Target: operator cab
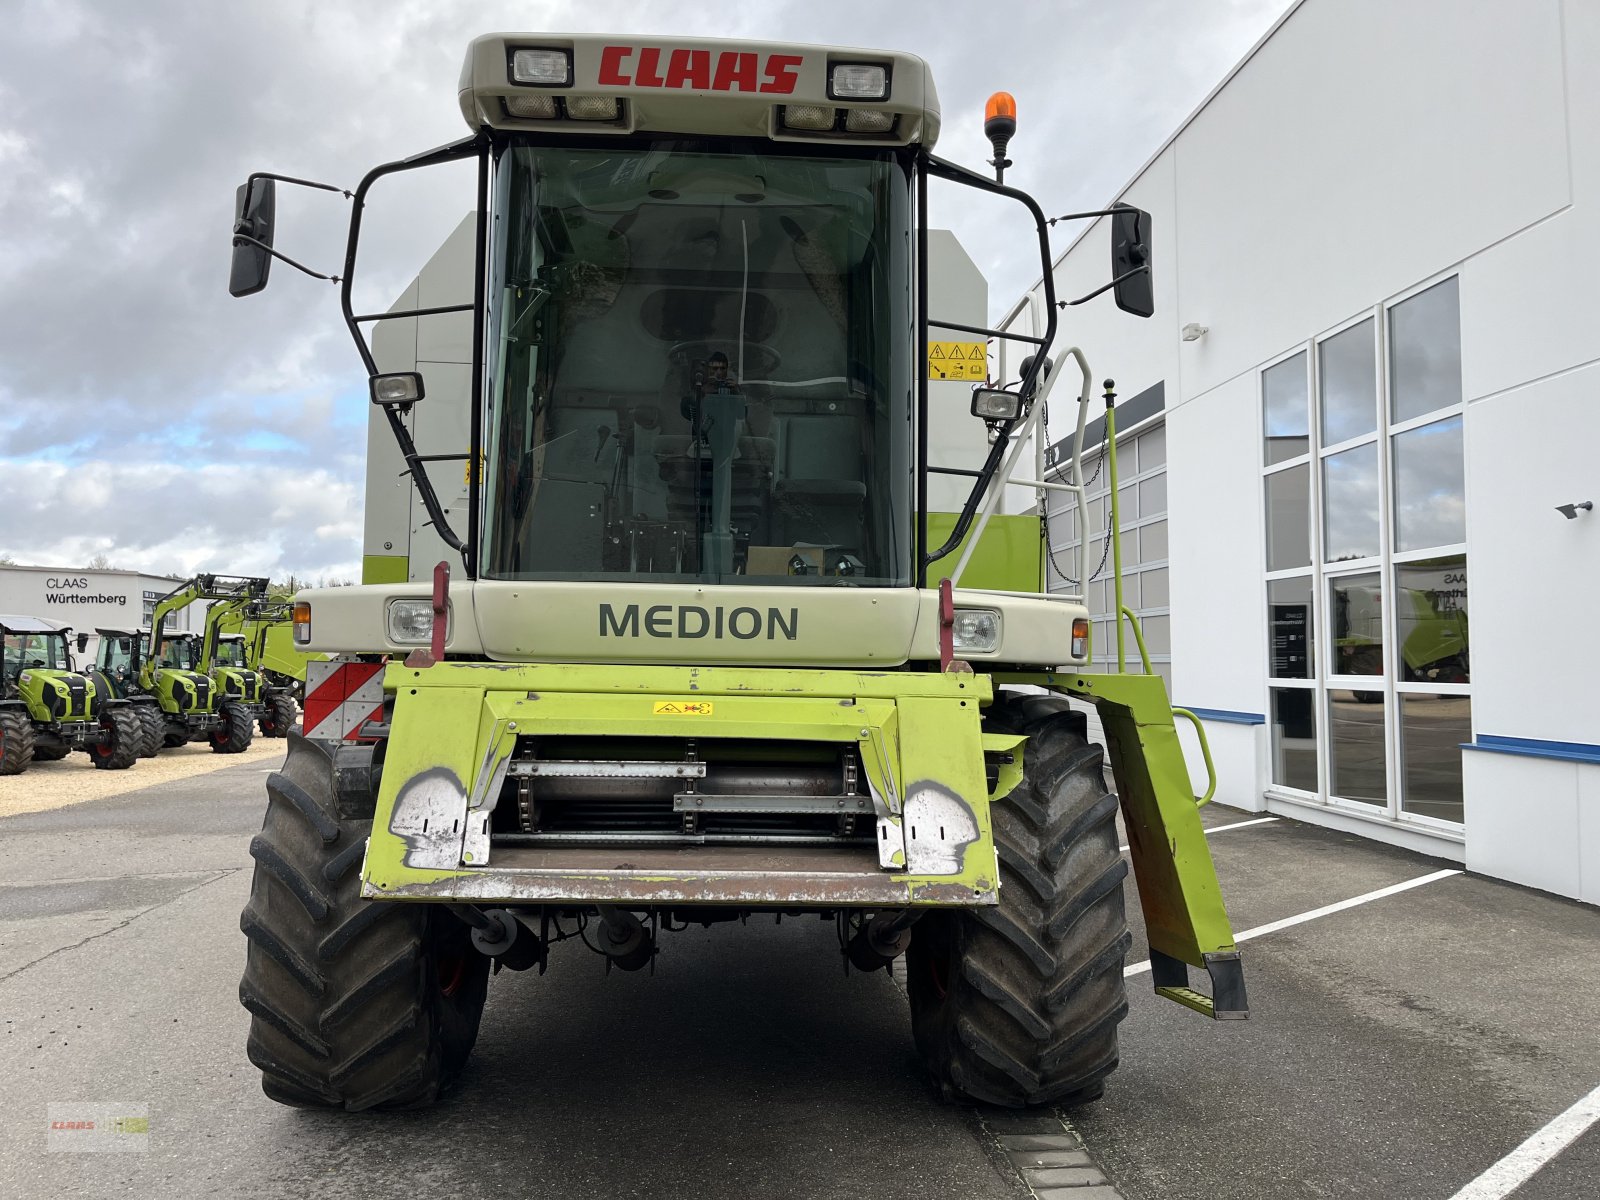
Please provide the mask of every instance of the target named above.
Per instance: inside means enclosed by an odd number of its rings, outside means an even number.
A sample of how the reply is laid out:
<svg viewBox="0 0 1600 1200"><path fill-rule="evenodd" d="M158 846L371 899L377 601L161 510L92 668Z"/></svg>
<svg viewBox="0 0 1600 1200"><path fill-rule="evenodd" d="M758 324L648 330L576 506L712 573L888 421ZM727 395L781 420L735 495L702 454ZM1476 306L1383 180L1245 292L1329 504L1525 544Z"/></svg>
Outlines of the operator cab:
<svg viewBox="0 0 1600 1200"><path fill-rule="evenodd" d="M19 616L0 616L0 673L9 685L16 686L23 671L31 669L42 669L68 671L73 670L68 643L69 631L39 619Z"/></svg>

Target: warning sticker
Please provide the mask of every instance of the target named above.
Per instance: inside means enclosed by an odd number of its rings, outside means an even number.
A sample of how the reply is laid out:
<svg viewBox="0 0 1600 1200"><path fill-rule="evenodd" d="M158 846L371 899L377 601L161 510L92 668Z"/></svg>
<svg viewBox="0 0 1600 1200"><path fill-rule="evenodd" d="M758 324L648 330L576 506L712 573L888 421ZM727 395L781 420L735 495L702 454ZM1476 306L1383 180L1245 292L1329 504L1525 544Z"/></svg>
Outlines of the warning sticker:
<svg viewBox="0 0 1600 1200"><path fill-rule="evenodd" d="M927 373L930 380L968 380L985 381L988 376L986 344L982 342L953 342L929 341L927 356Z"/></svg>
<svg viewBox="0 0 1600 1200"><path fill-rule="evenodd" d="M693 701L679 700L677 701L657 701L653 703L652 713L658 715L684 715L705 716L712 715L713 703L709 701Z"/></svg>

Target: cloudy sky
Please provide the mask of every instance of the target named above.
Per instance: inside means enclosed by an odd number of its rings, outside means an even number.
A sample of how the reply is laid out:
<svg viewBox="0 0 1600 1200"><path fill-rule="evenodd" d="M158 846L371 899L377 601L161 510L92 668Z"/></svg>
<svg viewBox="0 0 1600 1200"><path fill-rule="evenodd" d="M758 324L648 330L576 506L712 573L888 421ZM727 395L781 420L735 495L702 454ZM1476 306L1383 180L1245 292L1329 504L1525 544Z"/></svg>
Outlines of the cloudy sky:
<svg viewBox="0 0 1600 1200"><path fill-rule="evenodd" d="M456 4L445 0L275 0L198 4L181 0L0 0L6 34L0 40L0 559L71 567L104 553L115 565L186 574L195 570L358 579L367 387L339 318L335 289L279 267L267 292L236 302L225 293L234 188L254 168L353 185L369 167L464 135L454 90L466 42L488 30L596 31L762 38L902 49L930 60L944 110L940 154L976 167L989 155L981 130L984 99L1001 87L1018 97L1019 123L1008 180L1035 193L1048 213L1094 207L1112 196L1288 6L1289 0L1074 0L1006 5L936 0L914 5L855 0L674 4L628 0ZM406 184L403 219L374 207L363 254L366 307L385 307L470 206L470 173L428 172ZM1027 245L951 198L934 216L955 229L990 280L992 308L1003 308L1039 275ZM346 202L295 188L279 193L278 248L328 271L341 259Z"/></svg>

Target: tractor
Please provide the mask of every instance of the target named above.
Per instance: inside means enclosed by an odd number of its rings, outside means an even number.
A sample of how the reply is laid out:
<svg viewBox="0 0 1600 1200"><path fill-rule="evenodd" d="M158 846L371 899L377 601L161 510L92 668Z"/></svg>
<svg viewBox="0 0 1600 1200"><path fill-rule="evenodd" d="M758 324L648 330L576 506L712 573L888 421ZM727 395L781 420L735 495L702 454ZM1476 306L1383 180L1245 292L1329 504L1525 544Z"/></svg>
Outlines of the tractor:
<svg viewBox="0 0 1600 1200"><path fill-rule="evenodd" d="M19 775L34 761L56 761L77 750L87 753L95 768L117 770L134 765L145 742L145 732L134 706L104 692L74 670L69 645L70 630L44 620L22 616L0 615L0 775Z"/></svg>
<svg viewBox="0 0 1600 1200"><path fill-rule="evenodd" d="M216 624L219 631L218 662L255 672L264 680L258 725L262 737L283 739L294 726L298 714L296 698L303 693L306 658L293 648L289 602L262 597L236 607L215 605L208 612L208 627L212 613L220 608Z"/></svg>
<svg viewBox="0 0 1600 1200"><path fill-rule="evenodd" d="M227 676L215 681L205 667L200 636L186 631L168 631L164 624L171 615L200 600L226 601L264 589L264 580L204 574L188 580L155 602L149 631L99 628L100 646L93 678L113 695L153 703L159 715L159 745L172 749L203 738L218 753L242 753L252 741L259 682L252 677L249 696L226 691Z"/></svg>
<svg viewBox="0 0 1600 1200"><path fill-rule="evenodd" d="M667 960L672 930L798 912L834 921L847 968L885 970L903 958L912 1038L937 1088L952 1101L1017 1106L1092 1102L1116 1067L1129 945L1123 879L1135 871L1155 992L1218 1020L1247 1015L1244 979L1198 809L1180 739L1161 677L1128 668L1117 556L1118 670L1092 673L1089 614L1081 595L1049 592L1043 563L1055 495L1086 509L1079 446L1097 388L1081 349L1059 349L1048 217L1031 195L1004 182L1016 105L998 92L986 118L994 176L936 157L940 113L928 65L912 54L807 45L627 35L490 34L469 45L458 94L467 137L370 171L354 188L256 172L237 190L230 293L260 292L275 261L334 282L394 459L369 456L368 472L406 478L413 536L354 586L298 592L291 617L296 647L334 657L308 666L304 726L271 776L243 929L249 1053L268 1096L286 1105L348 1110L417 1108L449 1090L474 1047L492 969L547 969L553 945L578 938L611 967L635 971ZM364 210L375 185L406 173L464 162L476 169L459 296L420 292L383 313L353 301ZM1045 282L1033 332L1003 331L939 310L929 184L1017 213ZM344 192L353 205L343 269L320 274L276 248L277 185ZM1109 225L1113 300L1138 317L1152 314L1149 214L1123 205L1082 215ZM1047 464L1043 422L1053 387L1073 378L1078 436L1066 463ZM986 370L988 341L1027 352L1011 382ZM1103 390L1111 495L1116 496L1114 391ZM411 358L374 350L386 328L408 331ZM964 333L959 380L931 351ZM1117 792L1087 731L1091 707L1103 728ZM1020 490L1034 502L1025 514L999 511ZM425 351L426 322L449 327Z"/></svg>
<svg viewBox="0 0 1600 1200"><path fill-rule="evenodd" d="M253 577L229 587L212 583L221 589L214 594L222 597L207 608L202 635L191 644L194 668L208 674L222 702L233 701L247 711L251 721L259 724L264 736L281 736L294 719L293 701L281 687L272 687L266 673L257 666L266 630L258 626L252 639L240 633L223 633L224 624L231 619L262 610L269 580Z"/></svg>

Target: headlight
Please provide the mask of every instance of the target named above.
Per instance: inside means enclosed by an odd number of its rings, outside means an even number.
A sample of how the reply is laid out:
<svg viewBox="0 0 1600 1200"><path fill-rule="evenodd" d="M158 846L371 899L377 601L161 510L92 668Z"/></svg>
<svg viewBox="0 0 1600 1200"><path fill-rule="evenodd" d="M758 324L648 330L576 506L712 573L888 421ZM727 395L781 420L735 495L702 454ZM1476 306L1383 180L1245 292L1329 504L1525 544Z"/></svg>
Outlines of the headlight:
<svg viewBox="0 0 1600 1200"><path fill-rule="evenodd" d="M832 66L830 78L829 97L833 99L868 100L882 100L887 98L889 89L888 68L880 64L850 63L837 63Z"/></svg>
<svg viewBox="0 0 1600 1200"><path fill-rule="evenodd" d="M389 639L397 643L423 645L431 643L434 618L431 599L417 598L413 599L397 599L390 601L387 611L387 623ZM449 628L447 616L447 638Z"/></svg>
<svg viewBox="0 0 1600 1200"><path fill-rule="evenodd" d="M1001 632L1001 614L995 609L957 609L953 617L952 638L953 650L987 654L999 648Z"/></svg>
<svg viewBox="0 0 1600 1200"><path fill-rule="evenodd" d="M514 50L511 57L509 77L513 84L552 87L564 87L570 85L572 78L570 51L556 48L526 48Z"/></svg>

